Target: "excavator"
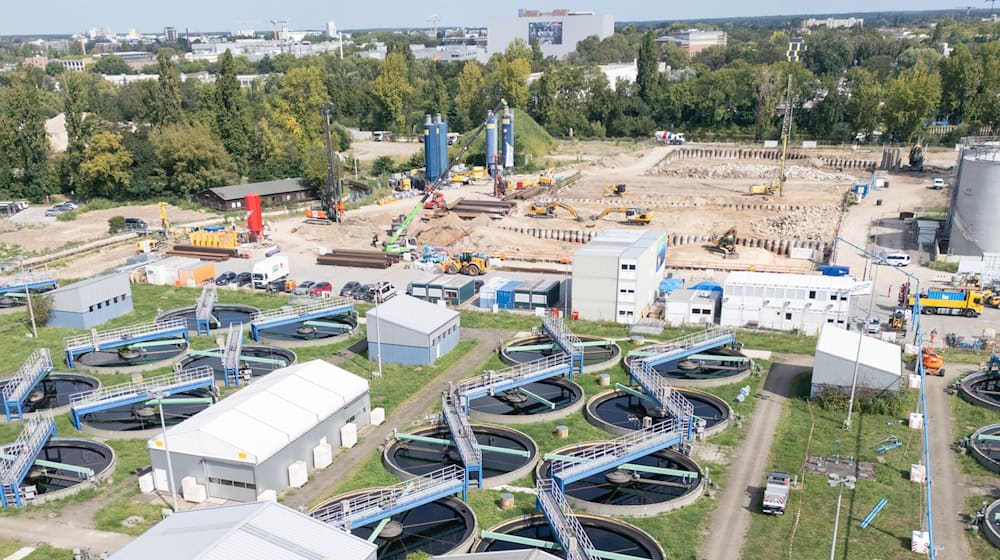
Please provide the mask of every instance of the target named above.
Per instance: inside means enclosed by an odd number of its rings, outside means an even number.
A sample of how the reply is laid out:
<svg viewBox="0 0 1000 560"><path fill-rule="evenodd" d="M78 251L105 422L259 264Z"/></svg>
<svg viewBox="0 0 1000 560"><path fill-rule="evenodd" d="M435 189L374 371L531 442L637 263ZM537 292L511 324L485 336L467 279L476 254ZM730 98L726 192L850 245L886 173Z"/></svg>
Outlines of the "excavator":
<svg viewBox="0 0 1000 560"><path fill-rule="evenodd" d="M621 213L625 215L625 219L624 223L628 225L649 225L653 218L653 212L647 209L616 207L604 208L602 212L593 216L592 220L597 221L612 213Z"/></svg>
<svg viewBox="0 0 1000 560"><path fill-rule="evenodd" d="M735 226L730 228L724 233L720 235L713 235L710 240L713 244L705 247L711 251L720 254L725 258L738 258L738 254L736 248L737 235Z"/></svg>
<svg viewBox="0 0 1000 560"><path fill-rule="evenodd" d="M603 193L603 197L620 197L624 195L626 191L626 184L618 184L616 185L610 185L604 188Z"/></svg>
<svg viewBox="0 0 1000 560"><path fill-rule="evenodd" d="M933 348L925 345L922 349L922 354L921 358L924 371L927 375L939 376L943 377L945 373L944 366L944 359L936 353Z"/></svg>
<svg viewBox="0 0 1000 560"><path fill-rule="evenodd" d="M483 253L461 252L440 262L440 269L447 274L455 274L459 273L470 276L477 276L488 271L489 267L487 255Z"/></svg>
<svg viewBox="0 0 1000 560"><path fill-rule="evenodd" d="M558 207L566 210L578 221L584 221L584 218L579 215L573 207L564 203L556 201L551 201L547 202L531 203L529 207L529 215L533 217L546 218L551 218L555 217L555 209Z"/></svg>
<svg viewBox="0 0 1000 560"><path fill-rule="evenodd" d="M784 182L783 177L769 183L754 185L750 186L749 193L751 195L773 195L781 191L782 183Z"/></svg>

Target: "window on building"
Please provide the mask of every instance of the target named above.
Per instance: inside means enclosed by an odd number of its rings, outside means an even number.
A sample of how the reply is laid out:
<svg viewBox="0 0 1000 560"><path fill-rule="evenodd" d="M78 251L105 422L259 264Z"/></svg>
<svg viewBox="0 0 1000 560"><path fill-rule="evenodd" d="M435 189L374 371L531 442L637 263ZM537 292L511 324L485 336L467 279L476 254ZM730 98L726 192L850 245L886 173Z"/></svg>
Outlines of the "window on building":
<svg viewBox="0 0 1000 560"><path fill-rule="evenodd" d="M101 302L97 303L97 308L98 310L102 309L103 306Z"/></svg>
<svg viewBox="0 0 1000 560"><path fill-rule="evenodd" d="M842 293L840 296L840 301L847 301L847 293Z"/></svg>
<svg viewBox="0 0 1000 560"><path fill-rule="evenodd" d="M121 297L122 301L125 301L127 297L127 294L122 294Z"/></svg>
<svg viewBox="0 0 1000 560"><path fill-rule="evenodd" d="M785 319L788 320L792 320L792 313L788 312L786 312L785 315Z"/></svg>
<svg viewBox="0 0 1000 560"><path fill-rule="evenodd" d="M94 305L90 305L89 308L89 312L93 312L94 310Z"/></svg>
<svg viewBox="0 0 1000 560"><path fill-rule="evenodd" d="M842 319L837 321L837 324L842 325L846 322Z"/></svg>
<svg viewBox="0 0 1000 560"><path fill-rule="evenodd" d="M256 486L254 483L230 480L213 477L208 477L208 481L211 483L220 485L225 486L241 488L252 489L256 490Z"/></svg>
<svg viewBox="0 0 1000 560"><path fill-rule="evenodd" d="M834 319L832 318L828 318L827 321L827 323L832 324L834 323Z"/></svg>
<svg viewBox="0 0 1000 560"><path fill-rule="evenodd" d="M837 299L837 294L833 293L830 296L830 301L836 301Z"/></svg>
<svg viewBox="0 0 1000 560"><path fill-rule="evenodd" d="M808 299L816 299L816 294L818 293L814 290L810 290L808 295Z"/></svg>

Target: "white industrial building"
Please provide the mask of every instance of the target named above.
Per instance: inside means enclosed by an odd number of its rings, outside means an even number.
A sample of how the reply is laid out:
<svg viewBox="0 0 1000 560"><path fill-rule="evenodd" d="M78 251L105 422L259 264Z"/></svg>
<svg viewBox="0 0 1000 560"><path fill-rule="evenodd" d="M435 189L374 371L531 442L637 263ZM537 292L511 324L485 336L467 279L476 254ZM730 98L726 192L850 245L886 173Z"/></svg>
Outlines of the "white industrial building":
<svg viewBox="0 0 1000 560"><path fill-rule="evenodd" d="M169 447L175 487L181 489L185 500L199 502L209 497L243 501L252 501L304 484L309 471L330 465L333 448L355 445L359 428L370 423L369 386L367 380L322 360L312 360L276 370L245 388L166 431L166 442L161 435L148 441L153 470L154 487L163 491L168 490L165 446Z"/></svg>
<svg viewBox="0 0 1000 560"><path fill-rule="evenodd" d="M712 324L716 322L719 315L721 300L721 292L709 290L680 289L670 292L665 299L665 312L664 319L672 326L677 326L695 324Z"/></svg>
<svg viewBox="0 0 1000 560"><path fill-rule="evenodd" d="M737 271L729 274L725 280L721 310L720 325L727 326L761 328L797 332L810 335L816 335L825 324L847 328L852 297L855 282L852 278L802 274L767 273Z"/></svg>
<svg viewBox="0 0 1000 560"><path fill-rule="evenodd" d="M113 555L112 560L219 560L252 559L310 560L376 560L377 545L289 508L273 502L257 502L176 512L157 524Z"/></svg>
<svg viewBox="0 0 1000 560"><path fill-rule="evenodd" d="M857 388L878 392L898 392L901 386L902 371L901 348L897 345L831 325L823 325L817 343L812 378L810 395L814 396L818 393L831 389L850 392L854 379L854 370L856 358L858 363Z"/></svg>
<svg viewBox="0 0 1000 560"><path fill-rule="evenodd" d="M665 233L661 231L629 229L613 229L599 232L589 243L573 254L572 308L582 319L613 321L625 324L634 324L655 302L657 289L665 268L667 244Z"/></svg>
<svg viewBox="0 0 1000 560"><path fill-rule="evenodd" d="M578 43L593 34L603 40L613 34L615 21L613 16L571 10L559 9L548 12L520 9L517 17L492 19L488 24L487 39L487 51L489 55L502 52L516 39L520 39L527 44L537 40L544 56L553 56L561 58L575 50Z"/></svg>

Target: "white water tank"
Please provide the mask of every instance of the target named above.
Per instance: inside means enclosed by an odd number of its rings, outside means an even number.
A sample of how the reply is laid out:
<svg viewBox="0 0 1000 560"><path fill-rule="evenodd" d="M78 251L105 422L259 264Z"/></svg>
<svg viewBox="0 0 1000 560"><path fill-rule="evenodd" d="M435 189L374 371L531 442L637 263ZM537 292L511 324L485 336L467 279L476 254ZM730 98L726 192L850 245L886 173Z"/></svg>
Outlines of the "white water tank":
<svg viewBox="0 0 1000 560"><path fill-rule="evenodd" d="M354 423L347 423L340 429L341 441L341 447L346 448L350 448L357 444L358 440L357 433L357 425Z"/></svg>
<svg viewBox="0 0 1000 560"><path fill-rule="evenodd" d="M981 256L985 253L1000 252L1000 222L997 218L1000 213L1000 147L993 145L966 147L960 158L958 174L951 195L952 202L949 254Z"/></svg>
<svg viewBox="0 0 1000 560"><path fill-rule="evenodd" d="M300 488L308 481L308 469L306 463L301 460L291 463L288 468L289 486L295 488Z"/></svg>

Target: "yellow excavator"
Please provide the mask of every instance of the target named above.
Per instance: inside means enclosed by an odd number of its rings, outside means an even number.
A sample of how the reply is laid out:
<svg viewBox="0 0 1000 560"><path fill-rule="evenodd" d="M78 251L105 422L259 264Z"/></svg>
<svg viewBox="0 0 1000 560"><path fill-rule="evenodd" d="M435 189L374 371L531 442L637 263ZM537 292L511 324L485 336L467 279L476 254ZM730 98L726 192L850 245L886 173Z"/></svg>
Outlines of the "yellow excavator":
<svg viewBox="0 0 1000 560"><path fill-rule="evenodd" d="M713 235L710 240L712 244L705 247L711 251L720 254L724 259L733 258L738 258L738 254L736 250L736 245L737 239L735 226L730 228L724 233L720 235Z"/></svg>
<svg viewBox="0 0 1000 560"><path fill-rule="evenodd" d="M604 188L603 193L603 197L620 197L624 195L626 191L626 184L618 184L616 185L610 185Z"/></svg>
<svg viewBox="0 0 1000 560"><path fill-rule="evenodd" d="M591 219L597 221L612 213L621 213L625 215L625 219L624 223L630 225L649 225L653 218L653 212L647 209L616 207L610 207L604 209L601 213L594 215Z"/></svg>
<svg viewBox="0 0 1000 560"><path fill-rule="evenodd" d="M569 212L577 221L585 221L573 207L564 203L556 201L531 203L529 209L529 215L533 217L547 218L551 218L555 217L555 208L562 208Z"/></svg>
<svg viewBox="0 0 1000 560"><path fill-rule="evenodd" d="M781 191L783 181L783 177L768 183L756 185L752 185L749 190L749 195L772 195Z"/></svg>

